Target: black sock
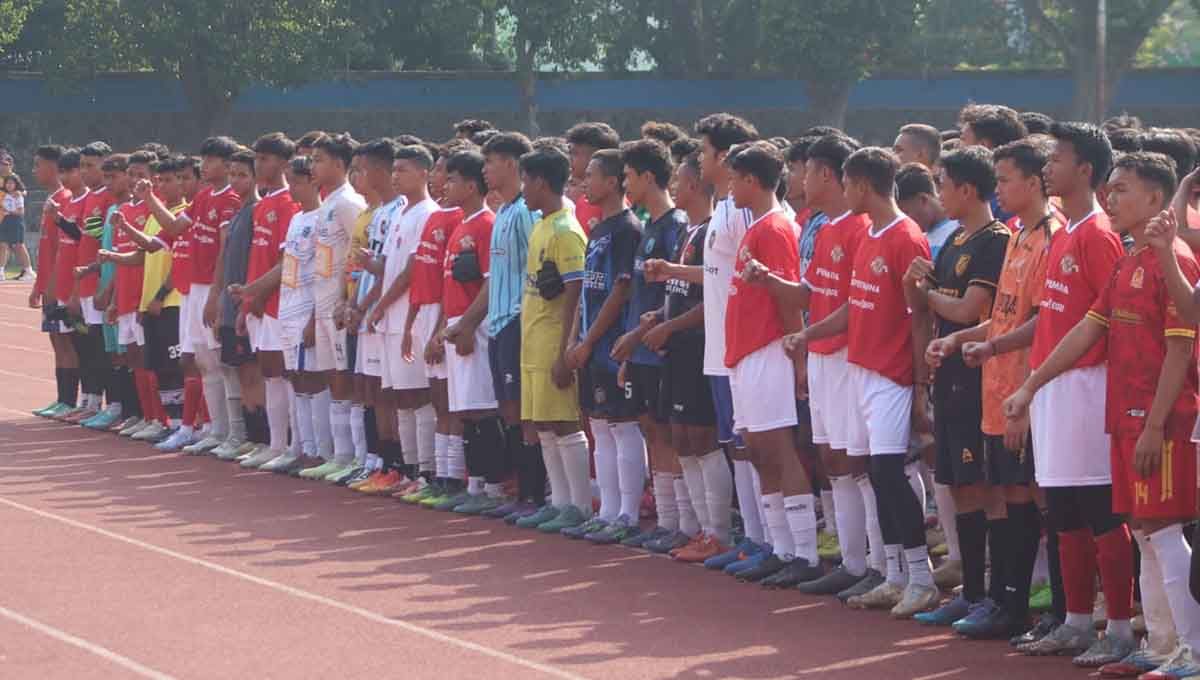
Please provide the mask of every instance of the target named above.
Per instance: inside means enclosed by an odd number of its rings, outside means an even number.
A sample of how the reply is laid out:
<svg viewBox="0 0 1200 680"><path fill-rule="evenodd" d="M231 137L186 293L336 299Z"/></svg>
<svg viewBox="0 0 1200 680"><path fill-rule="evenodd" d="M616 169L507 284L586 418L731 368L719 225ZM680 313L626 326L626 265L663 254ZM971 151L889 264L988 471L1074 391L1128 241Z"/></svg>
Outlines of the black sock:
<svg viewBox="0 0 1200 680"><path fill-rule="evenodd" d="M1009 584L1011 565L1013 559L1010 528L1012 523L1010 516L1002 519L987 519L988 553L988 558L990 562L990 578L987 589L988 597L998 606L1002 605L1006 596L1006 590Z"/></svg>
<svg viewBox="0 0 1200 680"><path fill-rule="evenodd" d="M1033 571L1041 538L1041 516L1035 502L1020 504L1007 504L1007 511L1010 522L1009 527L1010 540L1008 546L1011 557L1007 562L1009 566L1006 587L1006 598L1005 607L1014 620L1023 621L1028 613L1028 603Z"/></svg>
<svg viewBox="0 0 1200 680"><path fill-rule="evenodd" d="M78 387L79 373L77 368L57 368L55 372L56 376L57 394L57 401L60 403L75 406Z"/></svg>
<svg viewBox="0 0 1200 680"><path fill-rule="evenodd" d="M468 477L482 477L484 472L479 458L480 448L478 439L477 420L462 419L462 443L467 474Z"/></svg>
<svg viewBox="0 0 1200 680"><path fill-rule="evenodd" d="M402 450L400 442L387 440L381 440L379 444L380 451L380 455L383 461L383 469L386 471L401 471L403 465Z"/></svg>
<svg viewBox="0 0 1200 680"><path fill-rule="evenodd" d="M381 454L375 409L374 407L367 407L364 411L364 428L367 447L367 452L380 456Z"/></svg>
<svg viewBox="0 0 1200 680"><path fill-rule="evenodd" d="M244 418L246 426L247 440L252 443L257 444L269 444L269 430L266 415L264 408L260 406L252 410L244 409Z"/></svg>
<svg viewBox="0 0 1200 680"><path fill-rule="evenodd" d="M1056 531L1047 525L1047 546L1048 566L1052 596L1052 612L1060 622L1066 620L1066 600L1062 577L1058 536ZM1046 525L1045 518L1042 524Z"/></svg>
<svg viewBox="0 0 1200 680"><path fill-rule="evenodd" d="M506 465L506 441L502 422L497 416L492 416L476 421L476 456L486 483L491 484L501 484L508 472Z"/></svg>
<svg viewBox="0 0 1200 680"><path fill-rule="evenodd" d="M963 567L963 598L972 603L980 601L985 595L985 582L987 535L987 520L984 510L956 514L956 521Z"/></svg>

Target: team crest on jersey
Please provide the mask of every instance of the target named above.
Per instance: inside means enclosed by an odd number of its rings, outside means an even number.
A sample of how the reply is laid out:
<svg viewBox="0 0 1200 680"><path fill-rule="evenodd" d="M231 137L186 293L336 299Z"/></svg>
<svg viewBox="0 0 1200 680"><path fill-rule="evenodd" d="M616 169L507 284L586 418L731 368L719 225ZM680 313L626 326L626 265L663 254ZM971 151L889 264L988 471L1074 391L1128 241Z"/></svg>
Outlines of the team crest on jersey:
<svg viewBox="0 0 1200 680"><path fill-rule="evenodd" d="M462 237L459 241L459 247L464 250L469 250L473 249L475 245L475 241L472 235L468 234Z"/></svg>
<svg viewBox="0 0 1200 680"><path fill-rule="evenodd" d="M218 215L217 210L214 208L209 211L208 215L208 219L211 221L217 219Z"/></svg>
<svg viewBox="0 0 1200 680"><path fill-rule="evenodd" d="M265 218L268 223L272 224L276 222L278 218L275 211L271 210L266 213Z"/></svg>
<svg viewBox="0 0 1200 680"><path fill-rule="evenodd" d="M446 239L446 235L443 229L437 228L439 229L435 229L432 235L435 242L440 244L445 242Z"/></svg>
<svg viewBox="0 0 1200 680"><path fill-rule="evenodd" d="M1063 274L1071 274L1078 271L1078 266L1072 254L1065 254L1060 263L1060 267Z"/></svg>
<svg viewBox="0 0 1200 680"><path fill-rule="evenodd" d="M655 242L655 237L651 237L646 240L644 249L644 253L648 254L652 253Z"/></svg>
<svg viewBox="0 0 1200 680"><path fill-rule="evenodd" d="M140 215L135 219L135 223L140 226L144 226L147 221L147 217L144 215Z"/></svg>
<svg viewBox="0 0 1200 680"><path fill-rule="evenodd" d="M738 256L738 261L744 264L752 259L752 254L749 248L744 246L739 249Z"/></svg>
<svg viewBox="0 0 1200 680"><path fill-rule="evenodd" d="M957 247L962 245L966 242L967 238L967 234L965 232L961 232L954 238L953 245Z"/></svg>
<svg viewBox="0 0 1200 680"><path fill-rule="evenodd" d="M964 275L969 265L971 259L971 255L964 254L959 257L955 265L955 274L960 277Z"/></svg>
<svg viewBox="0 0 1200 680"><path fill-rule="evenodd" d="M888 270L887 264L882 256L877 256L870 262L870 269L877 276L886 273Z"/></svg>
<svg viewBox="0 0 1200 680"><path fill-rule="evenodd" d="M1136 268L1131 276L1130 282L1130 286L1135 289L1141 289L1144 284L1144 268L1140 266Z"/></svg>
<svg viewBox="0 0 1200 680"><path fill-rule="evenodd" d="M843 249L840 245L835 245L831 251L830 256L834 263L839 263L845 257L845 253Z"/></svg>
<svg viewBox="0 0 1200 680"><path fill-rule="evenodd" d="M968 448L963 448L961 455L961 459L964 464L969 464L974 462L974 456L972 451Z"/></svg>
<svg viewBox="0 0 1200 680"><path fill-rule="evenodd" d="M306 238L310 236L312 232L312 227L308 225L305 225L302 230L301 235L302 238Z"/></svg>

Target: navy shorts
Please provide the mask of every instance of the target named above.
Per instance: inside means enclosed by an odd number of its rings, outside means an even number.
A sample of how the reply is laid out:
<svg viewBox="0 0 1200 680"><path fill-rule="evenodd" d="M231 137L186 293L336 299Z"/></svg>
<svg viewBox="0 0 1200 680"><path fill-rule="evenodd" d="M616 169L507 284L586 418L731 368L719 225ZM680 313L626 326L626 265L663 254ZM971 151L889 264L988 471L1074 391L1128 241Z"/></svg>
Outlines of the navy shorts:
<svg viewBox="0 0 1200 680"><path fill-rule="evenodd" d="M732 397L729 376L709 376L713 403L716 415L718 442L722 444L733 443L738 446L743 446L741 437L734 432L734 418Z"/></svg>
<svg viewBox="0 0 1200 680"><path fill-rule="evenodd" d="M521 372L520 357L521 335L521 322L519 316L508 323L495 337L490 339L488 350L490 367L495 395L498 401L521 402L520 382Z"/></svg>

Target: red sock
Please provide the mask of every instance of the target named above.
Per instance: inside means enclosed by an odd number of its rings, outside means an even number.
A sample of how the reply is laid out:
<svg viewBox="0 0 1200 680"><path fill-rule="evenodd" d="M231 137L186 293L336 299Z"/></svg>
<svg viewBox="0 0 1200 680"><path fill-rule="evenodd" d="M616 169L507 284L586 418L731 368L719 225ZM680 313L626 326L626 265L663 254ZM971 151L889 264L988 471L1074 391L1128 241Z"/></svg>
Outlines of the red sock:
<svg viewBox="0 0 1200 680"><path fill-rule="evenodd" d="M151 399L151 393L150 382L151 372L145 369L134 369L134 379L136 391L142 413L145 420L151 420L155 418L156 414L154 405L155 399Z"/></svg>
<svg viewBox="0 0 1200 680"><path fill-rule="evenodd" d="M149 373L150 392L152 397L154 412L153 418L157 420L165 426L169 426L169 419L162 403L160 392L160 387L157 375Z"/></svg>
<svg viewBox="0 0 1200 680"><path fill-rule="evenodd" d="M197 376L190 376L185 378L184 393L183 416L182 422L190 426L195 422L199 408L199 403L202 398L202 380Z"/></svg>
<svg viewBox="0 0 1200 680"><path fill-rule="evenodd" d="M1132 616L1133 578L1133 560L1131 536L1127 525L1123 525L1094 539L1097 549L1097 559L1101 577L1101 585L1105 596L1108 620L1129 620Z"/></svg>
<svg viewBox="0 0 1200 680"><path fill-rule="evenodd" d="M1095 576L1097 568L1096 544L1089 529L1059 532L1059 546L1061 570L1067 611L1071 613L1092 615L1095 592Z"/></svg>

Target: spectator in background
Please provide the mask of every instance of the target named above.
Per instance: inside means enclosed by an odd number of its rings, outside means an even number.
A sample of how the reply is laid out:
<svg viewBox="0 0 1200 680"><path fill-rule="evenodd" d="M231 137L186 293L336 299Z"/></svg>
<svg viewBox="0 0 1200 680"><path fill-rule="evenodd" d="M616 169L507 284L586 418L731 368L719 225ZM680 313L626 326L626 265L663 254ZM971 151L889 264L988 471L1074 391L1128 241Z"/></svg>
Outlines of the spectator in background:
<svg viewBox="0 0 1200 680"><path fill-rule="evenodd" d="M8 174L3 180L3 197L0 201L0 280L6 278L5 269L11 252L15 253L23 271L14 280L23 281L32 281L35 275L31 265L30 256L24 242L25 185L17 174ZM7 166L11 169L11 157L8 158Z"/></svg>

